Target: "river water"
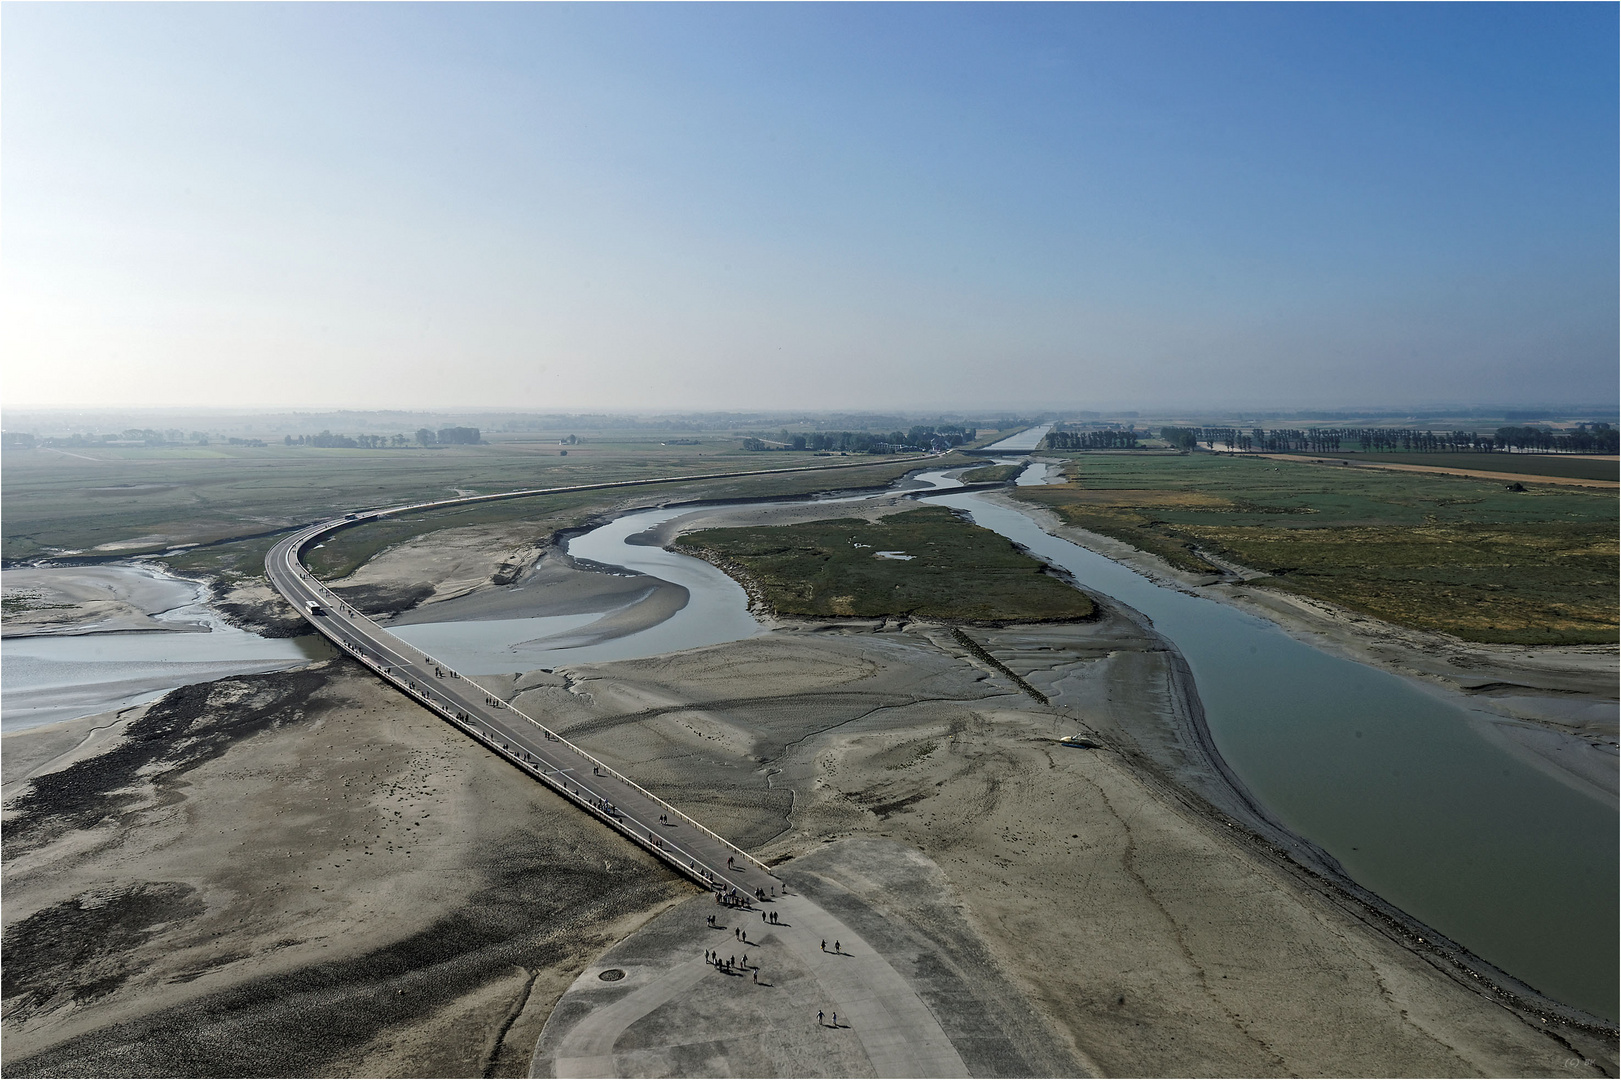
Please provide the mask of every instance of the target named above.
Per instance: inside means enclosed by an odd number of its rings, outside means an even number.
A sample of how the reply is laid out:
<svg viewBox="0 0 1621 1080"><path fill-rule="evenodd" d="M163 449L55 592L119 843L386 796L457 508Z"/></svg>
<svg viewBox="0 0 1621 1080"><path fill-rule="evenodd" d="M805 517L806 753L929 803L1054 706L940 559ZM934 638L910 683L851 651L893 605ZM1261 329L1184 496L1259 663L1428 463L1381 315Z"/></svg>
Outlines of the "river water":
<svg viewBox="0 0 1621 1080"><path fill-rule="evenodd" d="M1326 654L1237 609L1155 583L1118 563L1045 533L1028 517L972 493L951 493L958 481L933 471L903 486L938 489L927 501L956 508L1145 616L1181 651L1192 669L1216 746L1252 792L1289 827L1331 853L1358 882L1554 998L1612 1019L1617 1016L1618 823L1614 806L1559 782L1498 745L1470 712L1395 675ZM418 624L393 628L400 637L468 673L502 673L569 664L644 657L762 634L737 583L702 561L630 540L691 508L661 508L623 516L568 543L570 555L672 581L687 590L688 603L669 618L640 632L606 640L600 632L615 612L543 618ZM179 685L177 668L219 662L208 649L231 641L213 634L116 634L6 642L6 727L12 727L14 677L60 692L81 674L112 683L146 666L148 683L130 692L152 696L158 683ZM1018 482L1045 482L1045 467L1033 465ZM1019 445L999 449L1033 449L1040 436L1026 431Z"/></svg>
<svg viewBox="0 0 1621 1080"><path fill-rule="evenodd" d="M742 639L765 631L749 613L746 593L734 580L704 561L670 553L655 545L632 545L625 542L691 509L665 508L626 515L568 542L565 550L574 558L645 573L685 588L688 602L667 619L635 634L605 639L592 628L608 623L620 612L522 619L415 624L390 628L395 635L461 670L482 673L516 672L572 664L638 658Z"/></svg>
<svg viewBox="0 0 1621 1080"><path fill-rule="evenodd" d="M694 512L692 507L666 507L627 514L565 543L571 558L643 573L685 588L688 602L664 621L621 638L604 636L623 609L598 614L416 624L389 627L392 633L429 654L467 672L496 674L576 664L640 658L743 639L766 632L749 613L746 593L735 581L708 563L633 540L672 519ZM961 482L937 471L906 479L896 487L915 490L960 488ZM866 494L814 500L820 504L858 503L874 496Z"/></svg>
<svg viewBox="0 0 1621 1080"><path fill-rule="evenodd" d="M1046 533L1032 519L972 494L935 496L927 501L958 508L1094 589L1145 614L1188 660L1214 740L1223 756L1256 797L1290 828L1330 852L1356 881L1530 984L1563 1001L1612 1019L1617 1016L1618 821L1614 806L1559 781L1502 748L1471 713L1391 673L1333 656L1293 639L1273 624L1218 602L1155 584L1124 565Z"/></svg>
<svg viewBox="0 0 1621 1080"><path fill-rule="evenodd" d="M923 499L962 510L1095 590L1139 611L1179 648L1191 667L1216 746L1254 795L1291 829L1329 851L1356 881L1546 993L1608 1018L1617 1016L1618 827L1615 807L1556 779L1500 746L1480 717L1400 677L1296 642L1275 625L1218 602L1157 584L1121 564L1046 533L1030 518L972 493L949 494L958 483L941 471L914 478L941 493ZM687 607L659 626L609 643L569 649L580 626L560 627L560 636L515 646L485 639L487 622L399 627L401 636L470 672L640 657L760 634L740 587L705 563L658 547L626 544L626 540L690 510L669 508L630 514L570 542L569 554L682 583L692 597ZM1033 462L1017 480L1022 484L1047 482L1047 467Z"/></svg>
<svg viewBox="0 0 1621 1080"><path fill-rule="evenodd" d="M1022 431L983 448L984 452L1031 453L1051 429L1053 425L1049 423Z"/></svg>
<svg viewBox="0 0 1621 1080"><path fill-rule="evenodd" d="M206 605L201 585L167 576L148 564L97 567L95 572L103 577L126 576L130 591L151 595L156 589L168 593L174 606L153 615L153 619L176 629L7 638L0 649L0 682L4 682L0 729L8 732L139 704L156 698L177 687L236 675L281 670L305 662L325 649L313 639L270 639L230 626ZM83 573L79 568L63 567L30 573L72 575Z"/></svg>

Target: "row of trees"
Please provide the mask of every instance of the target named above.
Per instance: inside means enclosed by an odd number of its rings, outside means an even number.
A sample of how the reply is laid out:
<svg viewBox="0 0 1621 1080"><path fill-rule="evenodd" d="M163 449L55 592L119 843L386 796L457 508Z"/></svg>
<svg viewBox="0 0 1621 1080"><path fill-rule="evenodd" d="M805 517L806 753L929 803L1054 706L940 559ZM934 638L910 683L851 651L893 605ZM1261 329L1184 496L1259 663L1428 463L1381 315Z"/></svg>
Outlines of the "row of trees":
<svg viewBox="0 0 1621 1080"><path fill-rule="evenodd" d="M1580 424L1573 430L1557 432L1549 428L1504 426L1489 433L1462 430L1440 431L1400 428L1251 429L1247 432L1232 427L1162 427L1160 436L1173 446L1188 450L1201 443L1208 447L1242 451L1330 453L1353 449L1364 452L1478 452L1529 451L1602 454L1618 453L1618 432L1607 423Z"/></svg>
<svg viewBox="0 0 1621 1080"><path fill-rule="evenodd" d="M369 449L402 448L413 445L413 439L403 434L384 435L364 434L349 436L324 430L316 435L284 436L284 446L311 446L325 448L356 448ZM414 432L414 443L424 447L439 445L476 445L481 441L479 428L453 427L437 430L423 428Z"/></svg>
<svg viewBox="0 0 1621 1080"><path fill-rule="evenodd" d="M189 440L205 446L209 440L207 434L202 432L187 433L177 429L164 430L131 428L117 433L98 434L92 433L76 433L65 436L38 438L30 432L5 432L0 444L9 449L27 449L35 446L52 447L141 446L156 447L182 444ZM247 440L232 440L241 444L247 444Z"/></svg>
<svg viewBox="0 0 1621 1080"><path fill-rule="evenodd" d="M799 433L783 430L775 435L757 432L742 439L742 449L750 451L787 450L876 454L928 450L942 450L961 445L974 439L977 428L971 425L918 425L907 431L897 430L885 433L838 431Z"/></svg>
<svg viewBox="0 0 1621 1080"><path fill-rule="evenodd" d="M1499 444L1522 450L1599 454L1616 454L1621 451L1621 433L1607 423L1579 424L1573 431L1556 433L1547 428L1529 427L1504 427L1497 429L1496 439Z"/></svg>
<svg viewBox="0 0 1621 1080"><path fill-rule="evenodd" d="M1140 449L1139 440L1142 436L1132 428L1125 429L1103 429L1080 431L1052 431L1046 436L1044 445L1047 449L1058 450L1121 449Z"/></svg>

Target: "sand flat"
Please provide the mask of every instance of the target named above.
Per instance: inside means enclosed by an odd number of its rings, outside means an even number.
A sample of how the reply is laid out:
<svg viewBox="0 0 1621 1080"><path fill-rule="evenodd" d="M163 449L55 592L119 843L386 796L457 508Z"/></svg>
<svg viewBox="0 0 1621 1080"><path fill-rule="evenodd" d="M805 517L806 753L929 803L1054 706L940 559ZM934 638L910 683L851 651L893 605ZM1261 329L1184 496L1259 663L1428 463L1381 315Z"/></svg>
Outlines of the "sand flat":
<svg viewBox="0 0 1621 1080"><path fill-rule="evenodd" d="M1615 1075L1614 1034L1513 1011L1243 829L1189 722L1185 671L1154 633L1114 608L1087 624L1004 628L979 634L983 648L1054 702L1046 707L936 624L882 620L783 621L762 637L664 656L509 675L493 687L717 830L755 851L859 931L928 1002L970 1073ZM186 1069L200 1073L523 1075L544 1030L565 1031L576 981L619 956L702 955L705 930L675 906L695 893L613 835L344 660L301 671L233 679L182 691L139 716L171 724L143 732L141 761L121 759L134 740L110 739L76 758L76 731L37 736L26 759L40 776L7 796L5 1067L16 1075ZM626 1028L628 1064L676 1075L809 1073L799 999L787 1018L750 1000L694 996L667 1003ZM622 581L561 565L572 603L602 602ZM63 967L55 947L62 940L91 943L90 960ZM827 1067L843 1075L862 1072L857 1039ZM408 559L371 584L402 582ZM446 604L502 590L480 585ZM1094 749L1058 743L1083 731Z"/></svg>
<svg viewBox="0 0 1621 1080"><path fill-rule="evenodd" d="M204 631L207 627L202 621L158 620L152 616L199 601L201 591L195 583L168 576L150 567L131 565L26 567L4 570L0 577L9 605L3 624L3 637L94 633L117 631Z"/></svg>

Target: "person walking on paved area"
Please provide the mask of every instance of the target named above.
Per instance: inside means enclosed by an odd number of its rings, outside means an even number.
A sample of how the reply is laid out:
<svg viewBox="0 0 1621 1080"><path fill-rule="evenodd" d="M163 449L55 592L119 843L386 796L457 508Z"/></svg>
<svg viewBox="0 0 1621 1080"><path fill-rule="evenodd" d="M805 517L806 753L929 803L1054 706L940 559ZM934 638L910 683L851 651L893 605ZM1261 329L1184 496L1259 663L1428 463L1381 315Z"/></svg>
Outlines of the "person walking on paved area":
<svg viewBox="0 0 1621 1080"><path fill-rule="evenodd" d="M834 953L841 953L842 951L841 943L836 940L835 944Z"/></svg>
<svg viewBox="0 0 1621 1080"><path fill-rule="evenodd" d="M742 966L745 970L749 968L747 954L743 954L742 959Z"/></svg>
<svg viewBox="0 0 1621 1080"><path fill-rule="evenodd" d="M832 1025L836 1028L838 1027L837 1014L836 1012L832 1012Z"/></svg>
<svg viewBox="0 0 1621 1080"><path fill-rule="evenodd" d="M819 1010L818 1015L818 1022L820 1026L825 1026L825 1015L823 1011Z"/></svg>
<svg viewBox="0 0 1621 1080"><path fill-rule="evenodd" d="M756 968L753 973L753 981L755 985L759 985L758 972L758 968Z"/></svg>
<svg viewBox="0 0 1621 1080"><path fill-rule="evenodd" d="M821 951L826 952L826 943L825 939L822 939L821 944Z"/></svg>

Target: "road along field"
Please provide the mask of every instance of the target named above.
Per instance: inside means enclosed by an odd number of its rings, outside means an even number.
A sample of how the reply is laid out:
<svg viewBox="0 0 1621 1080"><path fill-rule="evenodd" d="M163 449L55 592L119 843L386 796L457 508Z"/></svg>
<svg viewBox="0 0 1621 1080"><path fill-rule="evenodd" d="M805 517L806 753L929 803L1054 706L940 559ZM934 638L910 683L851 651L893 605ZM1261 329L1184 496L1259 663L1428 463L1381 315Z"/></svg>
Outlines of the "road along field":
<svg viewBox="0 0 1621 1080"><path fill-rule="evenodd" d="M1616 457L1542 453L1399 453L1311 454L1301 453L1255 455L1284 460L1330 461L1370 467L1387 467L1498 479L1555 483L1569 482L1579 486L1614 488L1621 482L1621 462Z"/></svg>
<svg viewBox="0 0 1621 1080"><path fill-rule="evenodd" d="M1616 478L1616 459L1545 455L1504 454L1484 455L1448 454L1424 455L1374 454L1365 458L1295 454L1254 454L1261 458L1406 472L1439 474L1500 481L1509 484L1537 483L1607 490L1617 489L1621 484Z"/></svg>

